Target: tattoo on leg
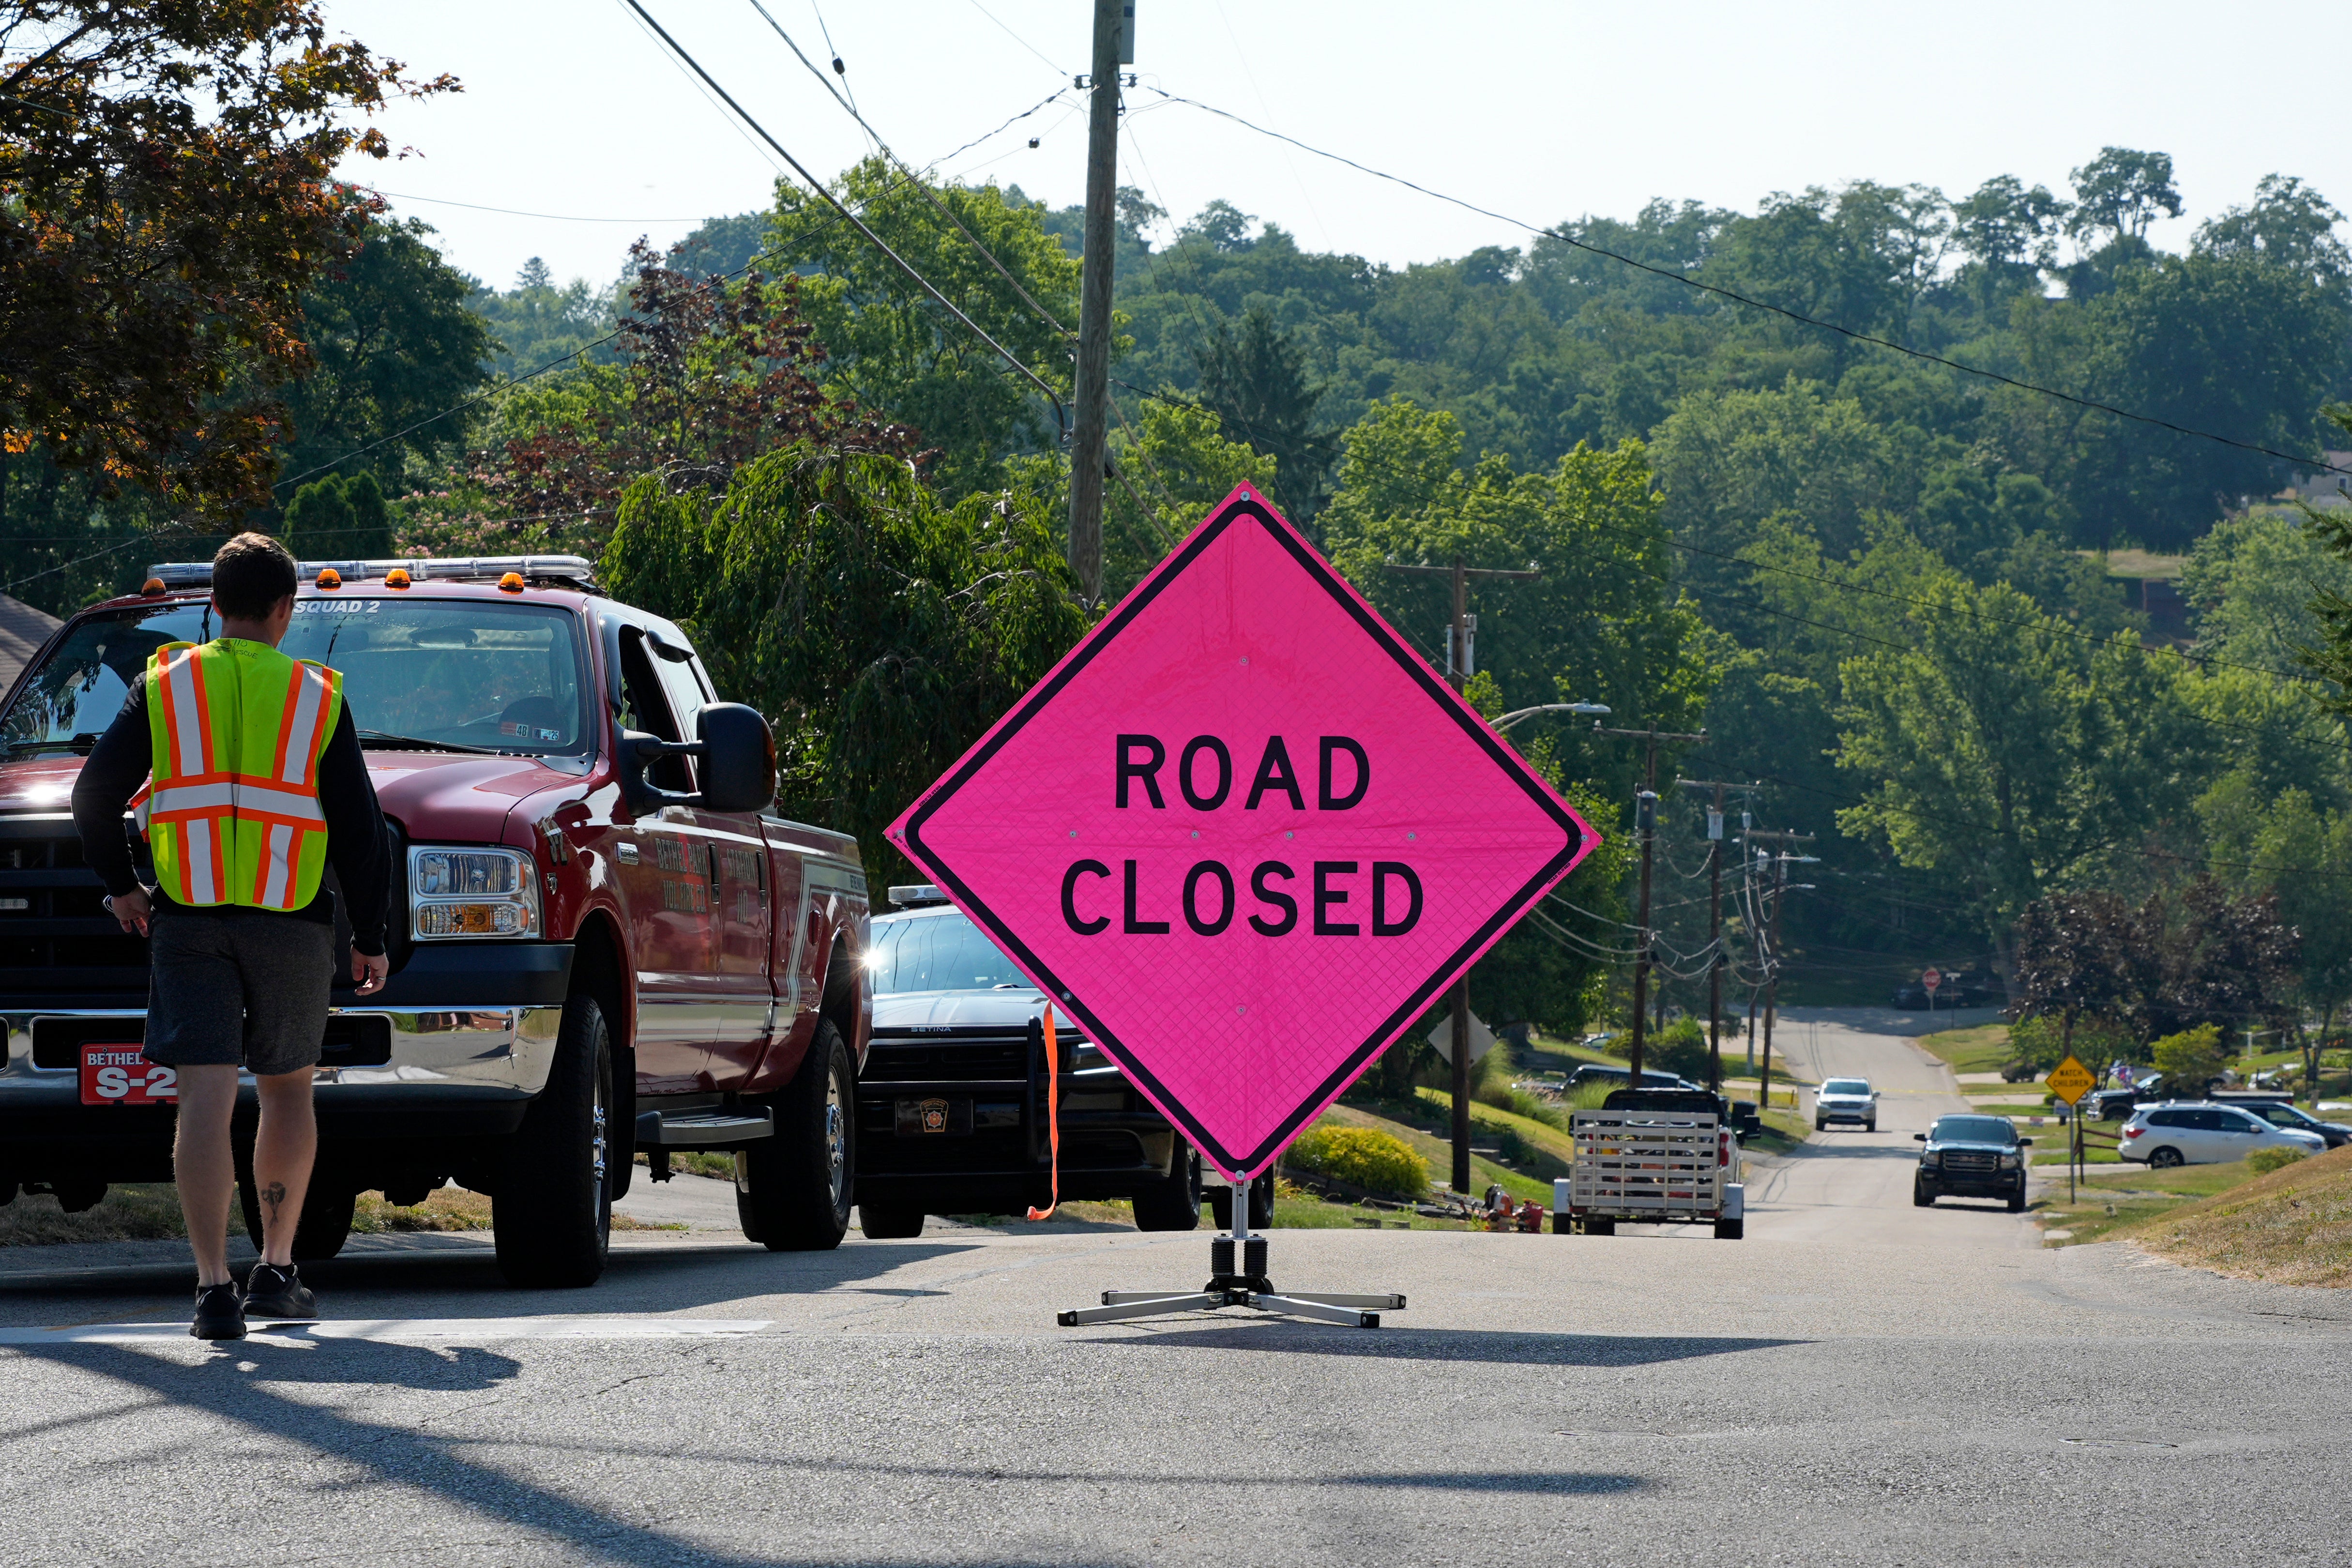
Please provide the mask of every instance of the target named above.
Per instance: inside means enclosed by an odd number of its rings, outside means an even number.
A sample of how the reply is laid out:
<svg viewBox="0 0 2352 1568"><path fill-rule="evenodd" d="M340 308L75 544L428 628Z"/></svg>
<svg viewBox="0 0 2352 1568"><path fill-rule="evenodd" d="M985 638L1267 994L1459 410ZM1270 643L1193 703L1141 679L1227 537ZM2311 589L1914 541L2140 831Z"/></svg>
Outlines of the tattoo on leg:
<svg viewBox="0 0 2352 1568"><path fill-rule="evenodd" d="M279 1207L286 1195L286 1187L282 1182L273 1182L260 1189L258 1195L261 1203L267 1206L266 1225L273 1225L278 1221Z"/></svg>

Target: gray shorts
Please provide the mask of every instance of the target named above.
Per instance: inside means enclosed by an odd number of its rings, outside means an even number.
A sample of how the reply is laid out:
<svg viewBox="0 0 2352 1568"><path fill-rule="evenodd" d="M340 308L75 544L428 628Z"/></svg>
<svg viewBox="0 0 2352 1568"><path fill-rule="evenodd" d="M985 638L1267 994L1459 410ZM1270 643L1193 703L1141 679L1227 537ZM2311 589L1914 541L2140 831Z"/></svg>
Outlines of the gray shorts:
<svg viewBox="0 0 2352 1568"><path fill-rule="evenodd" d="M224 909L159 910L151 927L151 980L143 1054L149 1061L168 1066L240 1065L258 1076L272 1076L315 1066L320 1060L333 970L334 926L285 913L234 907Z"/></svg>

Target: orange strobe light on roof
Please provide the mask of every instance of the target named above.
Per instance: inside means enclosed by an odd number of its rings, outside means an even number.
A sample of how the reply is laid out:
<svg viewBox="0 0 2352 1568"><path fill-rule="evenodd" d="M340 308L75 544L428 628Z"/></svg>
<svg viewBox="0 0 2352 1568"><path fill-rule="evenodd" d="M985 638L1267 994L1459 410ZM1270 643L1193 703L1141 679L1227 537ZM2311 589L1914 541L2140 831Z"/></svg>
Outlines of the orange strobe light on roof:
<svg viewBox="0 0 2352 1568"><path fill-rule="evenodd" d="M511 571L503 574L499 579L497 585L500 591L511 593L521 593L525 587L525 580L520 573Z"/></svg>
<svg viewBox="0 0 2352 1568"><path fill-rule="evenodd" d="M407 589L411 584L411 575L404 569L395 567L387 572L384 581L386 587L394 589Z"/></svg>
<svg viewBox="0 0 2352 1568"><path fill-rule="evenodd" d="M341 584L341 579L338 571L331 567L322 569L316 579L316 586L321 590L338 589Z"/></svg>
<svg viewBox="0 0 2352 1568"><path fill-rule="evenodd" d="M140 591L143 596L160 596L167 592L166 585L160 577L151 576L144 581Z"/></svg>

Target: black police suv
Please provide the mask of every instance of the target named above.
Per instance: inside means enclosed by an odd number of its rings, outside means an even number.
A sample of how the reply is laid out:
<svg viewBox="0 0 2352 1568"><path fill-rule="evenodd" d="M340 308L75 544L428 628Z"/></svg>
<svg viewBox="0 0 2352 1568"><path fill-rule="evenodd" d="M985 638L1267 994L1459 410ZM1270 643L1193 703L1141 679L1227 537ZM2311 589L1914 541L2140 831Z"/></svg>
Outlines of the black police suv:
<svg viewBox="0 0 2352 1568"><path fill-rule="evenodd" d="M874 1000L872 1047L857 1083L856 1194L864 1233L874 1239L918 1236L929 1214L1016 1214L1048 1202L1052 1189L1047 1068L1042 1024L1046 998L979 929L929 885L890 889L895 911L874 919L868 961ZM1066 1199L1129 1199L1143 1230L1190 1230L1198 1226L1202 1185L1199 1154L1058 1008L1055 1019L1059 1057L1060 1195Z"/></svg>

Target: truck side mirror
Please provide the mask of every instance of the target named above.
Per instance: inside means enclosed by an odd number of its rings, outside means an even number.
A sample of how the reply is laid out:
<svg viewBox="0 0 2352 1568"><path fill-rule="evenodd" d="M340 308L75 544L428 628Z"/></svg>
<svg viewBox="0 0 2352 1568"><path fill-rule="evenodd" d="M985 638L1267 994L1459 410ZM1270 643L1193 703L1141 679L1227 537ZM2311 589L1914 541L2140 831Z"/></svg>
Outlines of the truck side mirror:
<svg viewBox="0 0 2352 1568"><path fill-rule="evenodd" d="M1928 1141L1928 1135L1924 1132L1914 1132L1913 1137L1916 1142L1925 1142Z"/></svg>
<svg viewBox="0 0 2352 1568"><path fill-rule="evenodd" d="M772 733L763 717L754 708L736 703L712 703L700 710L703 803L710 810L731 813L756 812L773 799L776 773L776 753Z"/></svg>
<svg viewBox="0 0 2352 1568"><path fill-rule="evenodd" d="M622 733L616 756L623 796L632 812L640 813L665 805L700 806L721 812L748 812L761 809L773 798L775 755L772 733L757 710L740 703L711 703L699 710L699 740L678 743L633 731ZM647 764L670 754L699 758L704 788L696 794L665 790L646 781Z"/></svg>

